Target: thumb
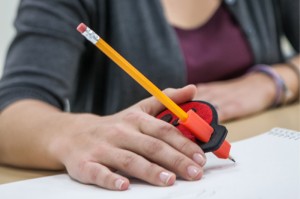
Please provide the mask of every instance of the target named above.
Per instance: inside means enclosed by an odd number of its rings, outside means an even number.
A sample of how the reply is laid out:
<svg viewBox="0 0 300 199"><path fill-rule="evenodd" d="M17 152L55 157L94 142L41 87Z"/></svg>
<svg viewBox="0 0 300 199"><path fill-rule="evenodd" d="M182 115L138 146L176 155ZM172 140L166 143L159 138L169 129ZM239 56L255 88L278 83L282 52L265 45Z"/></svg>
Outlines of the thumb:
<svg viewBox="0 0 300 199"><path fill-rule="evenodd" d="M196 93L196 86L192 85L189 85L182 88L177 89L169 88L164 90L163 92L169 97L177 104L180 104L193 99L193 98ZM153 96L151 97L146 99L137 104L143 111L151 115L156 115L166 108L163 104L154 97Z"/></svg>

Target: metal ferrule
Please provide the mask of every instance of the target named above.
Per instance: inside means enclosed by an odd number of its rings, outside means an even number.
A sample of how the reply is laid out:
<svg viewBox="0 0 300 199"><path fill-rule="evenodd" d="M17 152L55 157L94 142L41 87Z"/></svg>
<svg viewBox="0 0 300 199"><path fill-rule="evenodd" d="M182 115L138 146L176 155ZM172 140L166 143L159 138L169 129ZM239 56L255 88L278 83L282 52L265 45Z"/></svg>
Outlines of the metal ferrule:
<svg viewBox="0 0 300 199"><path fill-rule="evenodd" d="M94 44L98 43L97 42L100 38L95 32L88 27L87 26L86 31L85 31L81 34L87 38L85 39L87 39Z"/></svg>

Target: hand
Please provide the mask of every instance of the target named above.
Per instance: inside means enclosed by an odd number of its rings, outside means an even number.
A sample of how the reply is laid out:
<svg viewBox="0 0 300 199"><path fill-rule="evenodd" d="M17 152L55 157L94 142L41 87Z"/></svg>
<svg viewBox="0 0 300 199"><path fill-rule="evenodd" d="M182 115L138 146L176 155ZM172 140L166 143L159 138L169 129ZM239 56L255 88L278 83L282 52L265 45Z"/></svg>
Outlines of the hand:
<svg viewBox="0 0 300 199"><path fill-rule="evenodd" d="M138 178L154 185L163 186L168 186L173 184L177 175L187 180L199 180L203 173L202 167L205 163L205 155L199 146L183 136L174 126L154 117L165 108L155 99L151 97L119 113L109 116L101 117L89 114L84 114L74 115L67 128L63 129L63 132L54 142L51 147L53 151L53 155L59 159L65 166L71 177L81 182L89 184L94 184L108 189L117 190L126 190L129 185L129 180L123 174ZM165 91L176 103L181 103L191 100L196 91L195 86L188 86L179 90L169 89Z"/></svg>
<svg viewBox="0 0 300 199"><path fill-rule="evenodd" d="M274 83L272 79L266 75L261 73L251 73L235 79L224 81L202 84L197 84L197 93L193 100L203 100L209 102L216 107L220 121L224 121L242 117L259 112L271 106L272 102L275 97L276 88Z"/></svg>

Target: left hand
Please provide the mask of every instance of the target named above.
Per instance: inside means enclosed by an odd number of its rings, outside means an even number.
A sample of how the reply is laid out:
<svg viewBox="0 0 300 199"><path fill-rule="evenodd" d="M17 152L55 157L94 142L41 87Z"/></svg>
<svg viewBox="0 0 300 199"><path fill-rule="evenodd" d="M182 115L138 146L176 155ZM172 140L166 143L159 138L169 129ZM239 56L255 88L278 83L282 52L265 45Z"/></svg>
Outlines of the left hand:
<svg viewBox="0 0 300 199"><path fill-rule="evenodd" d="M275 97L276 89L275 84L271 78L266 75L261 73L254 72L249 74L233 79L225 81L197 84L197 93L193 100L203 100L208 102L215 106L219 117L219 121L224 121L238 118L259 112L271 106Z"/></svg>

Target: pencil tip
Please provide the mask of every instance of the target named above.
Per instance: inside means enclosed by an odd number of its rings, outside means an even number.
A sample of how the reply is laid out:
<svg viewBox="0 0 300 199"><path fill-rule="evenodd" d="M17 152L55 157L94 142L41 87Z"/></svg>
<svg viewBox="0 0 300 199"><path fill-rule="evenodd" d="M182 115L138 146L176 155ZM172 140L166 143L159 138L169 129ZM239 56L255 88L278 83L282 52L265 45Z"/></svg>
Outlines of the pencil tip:
<svg viewBox="0 0 300 199"><path fill-rule="evenodd" d="M229 156L228 159L235 163L236 163L235 159L231 156Z"/></svg>

